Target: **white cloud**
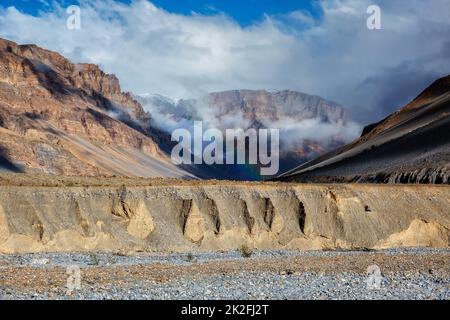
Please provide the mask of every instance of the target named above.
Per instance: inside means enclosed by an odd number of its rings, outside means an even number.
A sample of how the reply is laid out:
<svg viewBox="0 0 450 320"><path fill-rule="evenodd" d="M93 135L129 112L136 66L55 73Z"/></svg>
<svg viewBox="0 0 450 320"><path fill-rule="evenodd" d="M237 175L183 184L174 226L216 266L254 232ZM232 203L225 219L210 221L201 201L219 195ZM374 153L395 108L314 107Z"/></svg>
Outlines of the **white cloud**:
<svg viewBox="0 0 450 320"><path fill-rule="evenodd" d="M227 129L243 129L244 131L252 127L252 122L241 110L235 109L231 112L223 114L219 108L211 107L207 96L200 100L190 101L187 104L182 101L175 101L159 95L144 94L136 97L142 104L153 116L153 125L171 134L175 129L182 128L189 130L192 136L194 121L201 121L204 129L215 128L223 132ZM319 142L322 147L327 148L334 148L337 141L349 142L361 133L361 126L355 122L337 118L332 118L328 121L324 121L318 117L314 118L305 118L301 119L294 117L280 115L277 120L269 119L269 117L257 116L256 120L260 122L265 128L279 130L280 138L280 147L282 151L298 150L302 147L305 140Z"/></svg>
<svg viewBox="0 0 450 320"><path fill-rule="evenodd" d="M280 129L280 139L282 143L281 147L285 150L294 150L301 146L305 140L321 142L325 147L330 147L326 144L332 145L333 139L346 141L350 141L360 133L361 127L357 124L353 122L344 122L340 121L336 123L329 123L323 122L316 118L301 120L300 122L293 119L284 119L273 122L265 122L264 125L269 128Z"/></svg>
<svg viewBox="0 0 450 320"><path fill-rule="evenodd" d="M146 1L134 1L130 6L109 0L82 1L82 30L66 30L67 15L63 7L33 18L13 8L0 9L0 36L22 43L34 43L59 52L77 62L98 63L108 72L117 74L124 89L137 93L152 92L176 98L198 97L207 92L234 89L291 89L319 95L348 107L355 118L364 121L377 120L411 98L435 78L449 73L450 59L450 0L380 0L376 2L382 9L382 30L371 31L366 28L366 10L373 0L324 0L320 2L323 12L319 20L303 12L294 12L285 16L267 16L260 22L244 28L223 14L204 16L196 14L186 16L169 13Z"/></svg>

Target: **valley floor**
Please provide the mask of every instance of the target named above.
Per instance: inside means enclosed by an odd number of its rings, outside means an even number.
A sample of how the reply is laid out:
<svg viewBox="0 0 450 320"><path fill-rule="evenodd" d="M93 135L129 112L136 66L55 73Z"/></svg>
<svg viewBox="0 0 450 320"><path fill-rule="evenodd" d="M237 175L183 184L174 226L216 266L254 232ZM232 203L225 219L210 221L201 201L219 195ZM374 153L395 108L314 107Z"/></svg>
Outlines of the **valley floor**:
<svg viewBox="0 0 450 320"><path fill-rule="evenodd" d="M50 253L15 255L0 255L0 299L198 299L425 299L450 299L450 249L412 249L392 249L381 251L264 251L247 252L233 251L217 253L185 254L164 254L140 253L129 255L122 253ZM77 290L75 270L80 270L80 286ZM67 283L72 284L73 291L68 291Z"/></svg>

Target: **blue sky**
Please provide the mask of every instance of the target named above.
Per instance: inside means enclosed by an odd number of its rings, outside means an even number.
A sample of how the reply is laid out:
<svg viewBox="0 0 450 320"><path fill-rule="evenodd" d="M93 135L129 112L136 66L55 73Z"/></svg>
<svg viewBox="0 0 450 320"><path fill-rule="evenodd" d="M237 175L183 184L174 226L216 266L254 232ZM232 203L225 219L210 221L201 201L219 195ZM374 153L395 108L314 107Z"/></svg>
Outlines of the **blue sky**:
<svg viewBox="0 0 450 320"><path fill-rule="evenodd" d="M186 15L190 15L194 12L204 15L212 15L222 13L232 18L244 27L263 19L265 14L272 15L278 15L300 10L303 11L309 11L312 15L316 17L320 15L320 8L316 5L316 1L300 0L151 0L155 5L168 11L174 13ZM13 6L25 13L33 15L37 15L41 11L45 11L49 9L48 3L52 4L52 0L0 0L0 5L4 7ZM73 4L79 4L81 1L71 0L58 0L57 3L66 6ZM132 0L116 0L115 1L129 4Z"/></svg>
<svg viewBox="0 0 450 320"><path fill-rule="evenodd" d="M317 9L314 5L314 1L298 0L211 0L207 1L203 0L192 0L188 1L172 0L155 0L154 4L171 12L188 14L192 11L203 14L215 14L220 12L232 17L242 25L247 25L259 20L266 14L272 15L283 14L299 10L306 10L317 15Z"/></svg>

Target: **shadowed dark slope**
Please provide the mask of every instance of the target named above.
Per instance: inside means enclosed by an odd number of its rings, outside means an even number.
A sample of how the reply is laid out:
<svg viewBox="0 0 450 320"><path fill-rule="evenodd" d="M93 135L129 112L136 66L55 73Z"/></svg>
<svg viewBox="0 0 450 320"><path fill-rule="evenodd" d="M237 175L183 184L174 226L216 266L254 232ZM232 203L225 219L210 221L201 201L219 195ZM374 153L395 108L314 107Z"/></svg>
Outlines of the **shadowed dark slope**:
<svg viewBox="0 0 450 320"><path fill-rule="evenodd" d="M434 83L409 104L399 111L391 115L379 123L366 127L361 137L352 143L316 159L280 176L278 180L289 181L316 182L369 182L392 183L450 183L450 76L438 80Z"/></svg>
<svg viewBox="0 0 450 320"><path fill-rule="evenodd" d="M22 173L25 171L12 161L7 153L7 150L1 146L0 147L0 171L5 171L17 173Z"/></svg>

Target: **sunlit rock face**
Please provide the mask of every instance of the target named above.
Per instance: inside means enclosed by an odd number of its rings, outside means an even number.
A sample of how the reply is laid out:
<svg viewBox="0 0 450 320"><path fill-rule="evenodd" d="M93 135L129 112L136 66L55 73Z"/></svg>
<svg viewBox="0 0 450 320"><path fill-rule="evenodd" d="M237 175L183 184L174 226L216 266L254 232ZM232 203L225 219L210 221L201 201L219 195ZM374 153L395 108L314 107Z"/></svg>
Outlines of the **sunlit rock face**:
<svg viewBox="0 0 450 320"><path fill-rule="evenodd" d="M105 74L98 66L89 64L74 64L57 53L42 49L34 45L18 45L12 42L0 39L0 157L2 169L7 171L74 175L185 176L183 172L172 165L169 158L163 154L157 144L147 132L151 117L129 93L122 93L118 79L114 75Z"/></svg>

